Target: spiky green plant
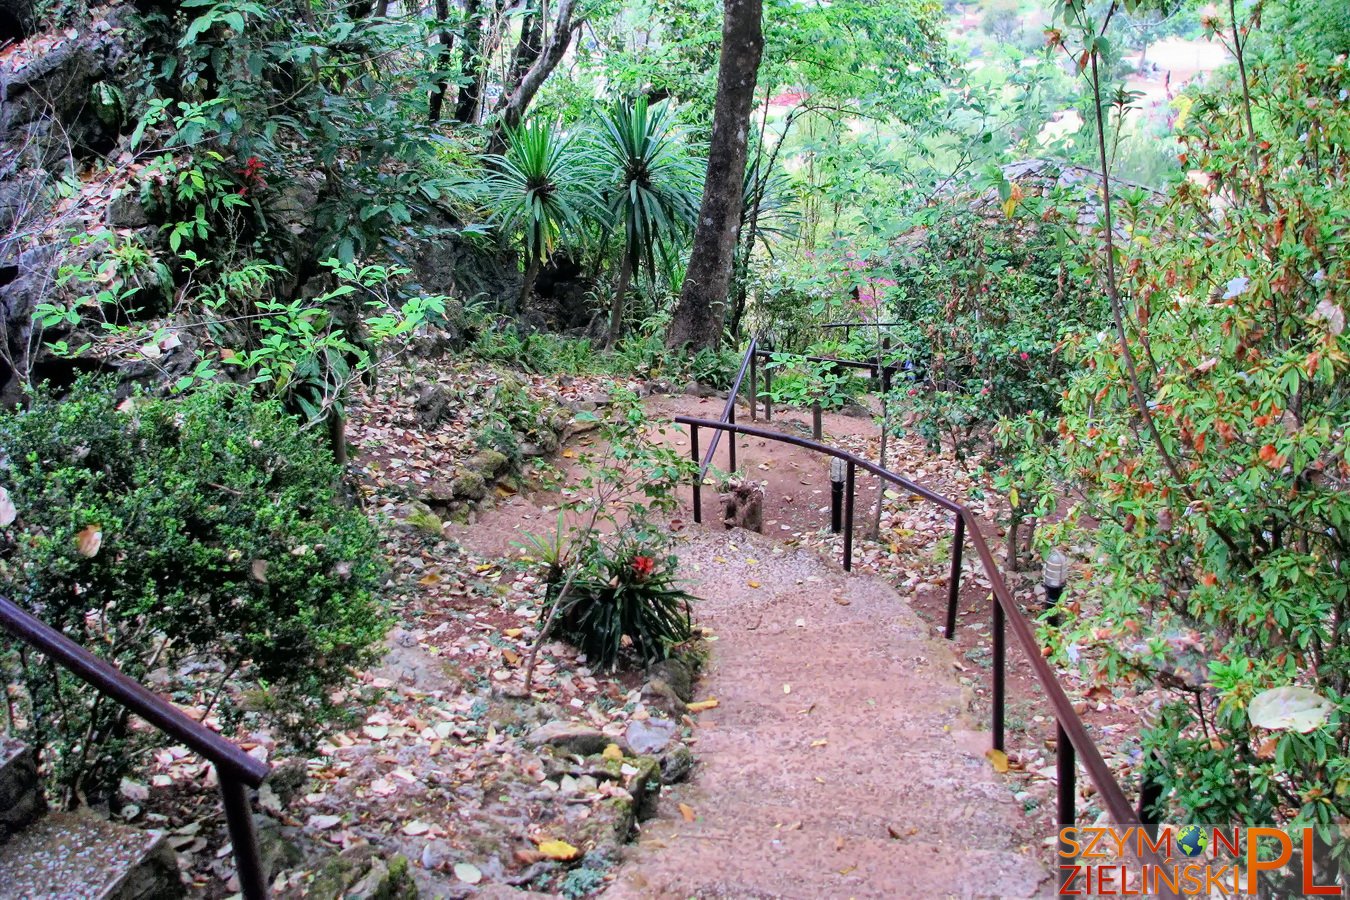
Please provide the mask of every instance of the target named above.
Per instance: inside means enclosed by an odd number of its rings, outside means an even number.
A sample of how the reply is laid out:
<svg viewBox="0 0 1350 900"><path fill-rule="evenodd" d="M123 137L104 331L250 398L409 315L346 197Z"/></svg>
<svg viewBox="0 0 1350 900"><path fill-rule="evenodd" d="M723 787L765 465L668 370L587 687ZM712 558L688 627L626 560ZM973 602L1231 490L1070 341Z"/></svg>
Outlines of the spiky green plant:
<svg viewBox="0 0 1350 900"><path fill-rule="evenodd" d="M689 150L685 129L680 125L675 108L663 102L650 107L645 98L614 105L603 113L597 137L599 154L608 170L606 196L614 227L623 229L623 245L619 276L613 298L606 347L613 348L621 330L626 294L632 278L645 270L654 280L658 253L670 255L695 223L701 196L701 170Z"/></svg>
<svg viewBox="0 0 1350 900"><path fill-rule="evenodd" d="M517 129L508 129L506 154L489 156L486 161L488 173L484 182L484 202L491 212L487 223L518 240L527 262L520 298L521 305L529 295L540 270L565 236L582 233L586 220L604 209L596 189L599 171L580 151L576 138L541 120L530 120Z"/></svg>

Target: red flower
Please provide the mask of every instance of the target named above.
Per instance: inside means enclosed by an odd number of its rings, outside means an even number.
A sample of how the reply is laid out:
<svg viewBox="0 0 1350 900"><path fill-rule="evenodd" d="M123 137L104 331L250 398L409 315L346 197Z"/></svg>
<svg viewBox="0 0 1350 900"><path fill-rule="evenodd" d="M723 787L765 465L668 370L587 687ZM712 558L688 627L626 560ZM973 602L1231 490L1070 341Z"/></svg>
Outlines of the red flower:
<svg viewBox="0 0 1350 900"><path fill-rule="evenodd" d="M655 570L655 561L652 557L643 555L633 557L631 564L634 575L640 580L646 579L652 575Z"/></svg>
<svg viewBox="0 0 1350 900"><path fill-rule="evenodd" d="M1023 362L1029 360L1029 354L1026 352L1021 352L1020 357Z"/></svg>

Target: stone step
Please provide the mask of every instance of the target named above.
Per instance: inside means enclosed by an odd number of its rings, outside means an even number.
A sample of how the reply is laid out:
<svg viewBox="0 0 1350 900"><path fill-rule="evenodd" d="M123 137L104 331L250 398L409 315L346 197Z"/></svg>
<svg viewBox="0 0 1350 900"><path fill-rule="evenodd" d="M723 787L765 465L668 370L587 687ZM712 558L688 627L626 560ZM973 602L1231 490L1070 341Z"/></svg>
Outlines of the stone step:
<svg viewBox="0 0 1350 900"><path fill-rule="evenodd" d="M0 893L8 900L165 900L185 896L173 854L160 832L149 832L104 820L86 812L54 812L17 833L0 850Z"/></svg>
<svg viewBox="0 0 1350 900"><path fill-rule="evenodd" d="M846 900L907 900L1044 898L1055 896L1055 885L1035 853L982 848L983 835L974 832L958 843L925 841L920 834L906 840L850 837L825 842L806 830L770 832L752 840L740 829L721 831L709 829L662 837L642 851L671 853L695 864L667 868L622 870L612 887L604 893L605 900L684 900L688 898L753 898L793 900ZM756 873L751 880L739 874L748 870Z"/></svg>
<svg viewBox="0 0 1350 900"><path fill-rule="evenodd" d="M23 743L11 738L0 737L0 844L4 844L11 835L25 828L41 817L47 808L38 775L35 753Z"/></svg>

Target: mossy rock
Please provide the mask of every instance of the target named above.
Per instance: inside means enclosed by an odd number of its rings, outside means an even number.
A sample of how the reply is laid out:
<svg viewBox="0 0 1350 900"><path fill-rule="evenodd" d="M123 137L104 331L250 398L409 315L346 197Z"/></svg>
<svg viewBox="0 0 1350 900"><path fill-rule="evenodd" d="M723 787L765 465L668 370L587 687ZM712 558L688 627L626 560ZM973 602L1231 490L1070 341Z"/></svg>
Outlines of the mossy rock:
<svg viewBox="0 0 1350 900"><path fill-rule="evenodd" d="M480 472L471 468L459 470L451 480L450 489L454 496L472 500L482 500L487 494L487 478Z"/></svg>
<svg viewBox="0 0 1350 900"><path fill-rule="evenodd" d="M506 468L509 462L508 456L500 451L488 448L483 448L470 457L465 464L467 468L480 474L486 480L492 479Z"/></svg>
<svg viewBox="0 0 1350 900"><path fill-rule="evenodd" d="M326 900L417 900L419 893L410 871L408 860L403 855L396 855L386 860L376 855L372 848L366 846L347 851L325 863L315 875L304 896Z"/></svg>

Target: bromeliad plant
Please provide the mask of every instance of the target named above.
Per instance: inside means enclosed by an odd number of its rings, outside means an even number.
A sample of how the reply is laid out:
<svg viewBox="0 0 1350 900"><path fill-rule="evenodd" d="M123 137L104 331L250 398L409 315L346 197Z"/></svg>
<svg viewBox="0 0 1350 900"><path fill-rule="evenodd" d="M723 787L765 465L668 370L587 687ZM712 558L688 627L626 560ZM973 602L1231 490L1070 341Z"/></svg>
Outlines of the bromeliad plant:
<svg viewBox="0 0 1350 900"><path fill-rule="evenodd" d="M671 647L688 639L691 632L690 601L694 598L679 586L676 575L677 557L670 551L662 532L644 522L627 527L606 540L595 539L582 555L583 571L574 578L570 593L556 621L559 634L582 650L593 665L607 669L614 667L626 656L646 665L664 658Z"/></svg>
<svg viewBox="0 0 1350 900"><path fill-rule="evenodd" d="M653 521L653 514L670 513L677 505L676 488L694 475L694 464L675 450L658 444L640 405L634 393L615 386L598 432L603 453L579 456L581 474L560 510L557 532L550 536L530 536L523 546L527 561L542 566L545 591L541 631L525 668L525 689L529 691L538 650L555 630L586 652L592 663L611 668L626 661L649 663L666 657L672 647L690 638L689 596L675 581L676 558L670 552L670 529Z"/></svg>

